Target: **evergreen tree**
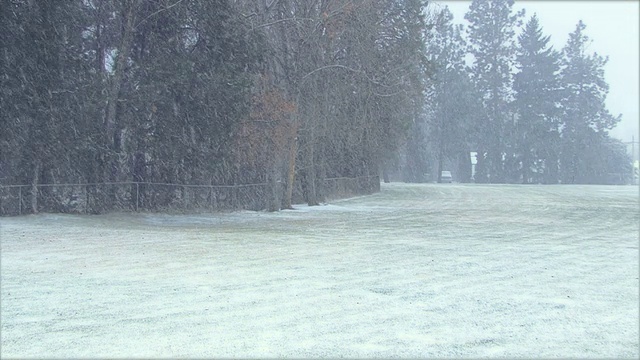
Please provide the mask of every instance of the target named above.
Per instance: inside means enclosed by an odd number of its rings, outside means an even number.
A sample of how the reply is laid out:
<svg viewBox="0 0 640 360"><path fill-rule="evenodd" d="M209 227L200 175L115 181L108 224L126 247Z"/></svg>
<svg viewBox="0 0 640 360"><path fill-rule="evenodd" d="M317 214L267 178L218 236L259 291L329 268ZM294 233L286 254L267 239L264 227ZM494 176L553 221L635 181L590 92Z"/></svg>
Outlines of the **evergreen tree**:
<svg viewBox="0 0 640 360"><path fill-rule="evenodd" d="M470 52L474 57L472 74L475 86L482 99L481 119L476 128L478 159L476 167L476 182L505 182L505 176L503 159L512 140L506 130L506 126L512 119L509 107L512 96L511 86L512 78L511 74L515 52L514 36L516 27L520 25L520 19L524 14L524 10L513 15L512 10L514 0L474 0L464 18L470 22L467 32Z"/></svg>
<svg viewBox="0 0 640 360"><path fill-rule="evenodd" d="M589 139L586 142L590 144L581 155L581 160L583 165L580 169L581 173L576 178L578 182L588 184L624 184L630 182L632 162L626 146L621 140L612 138L604 132L588 132Z"/></svg>
<svg viewBox="0 0 640 360"><path fill-rule="evenodd" d="M63 211L56 202L60 189L47 188L37 192L36 184L83 180L82 170L77 167L85 165L81 153L86 144L86 135L83 131L89 121L88 110L92 103L89 69L85 61L86 55L85 41L82 35L88 25L81 1L65 1L44 0L40 1L2 1L0 11L0 25L3 54L0 61L0 118L2 122L0 128L0 180L6 183L29 184L33 185L30 191L31 201L29 208L34 213L42 210Z"/></svg>
<svg viewBox="0 0 640 360"><path fill-rule="evenodd" d="M478 105L474 97L474 91L465 62L466 44L462 36L462 26L452 24L453 16L446 7L437 16L434 27L430 31L429 45L427 49L432 71L429 102L431 111L430 136L434 145L432 150L436 158L437 165L436 174L439 183L445 160L451 160L458 163L458 168L453 172L457 180L465 182L470 180L471 172L469 153L471 122L474 106Z"/></svg>
<svg viewBox="0 0 640 360"><path fill-rule="evenodd" d="M427 2L420 0L410 1L379 1L378 6L381 10L378 14L381 20L376 23L381 24L376 31L378 35L371 49L374 56L368 56L364 60L375 79L382 79L376 84L369 84L373 97L369 98L370 107L368 111L370 125L369 160L371 170L369 172L375 174L379 164L389 164L394 155L400 148L404 150L402 167L403 177L406 181L419 182L425 181L429 166L427 159L427 149L425 138L427 123L423 114L425 81L428 73L425 43L426 18L423 13ZM366 39L366 32L360 36Z"/></svg>
<svg viewBox="0 0 640 360"><path fill-rule="evenodd" d="M570 34L568 41L563 51L561 78L563 91L562 96L561 151L560 161L561 171L561 178L563 183L582 183L589 182L591 162L587 156L589 148L597 146L604 137L596 135L607 131L615 126L620 120L621 116L612 116L605 106L605 102L609 87L604 78L604 67L609 59L596 54L587 54L589 39L584 33L586 26L581 20L576 26L575 31Z"/></svg>
<svg viewBox="0 0 640 360"><path fill-rule="evenodd" d="M559 97L559 69L560 54L548 45L550 37L544 36L535 13L527 23L523 31L518 37L518 43L516 59L516 67L519 71L514 77L513 87L515 92L514 108L517 114L516 122L513 129L516 142L517 163L521 171L517 177L522 183L541 182L557 183L557 160L559 133L558 120L559 110L557 105ZM540 176L544 172L544 179Z"/></svg>

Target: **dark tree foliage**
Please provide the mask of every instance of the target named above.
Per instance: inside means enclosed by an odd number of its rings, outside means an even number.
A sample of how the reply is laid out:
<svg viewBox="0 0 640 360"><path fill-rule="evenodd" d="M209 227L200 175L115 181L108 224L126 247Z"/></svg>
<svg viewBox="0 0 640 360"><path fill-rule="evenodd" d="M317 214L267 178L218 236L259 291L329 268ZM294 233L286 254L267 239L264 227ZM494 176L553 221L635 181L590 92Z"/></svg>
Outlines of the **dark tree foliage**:
<svg viewBox="0 0 640 360"><path fill-rule="evenodd" d="M42 1L2 1L0 25L3 52L0 67L2 81L0 96L0 118L2 122L0 134L0 176L3 183L31 184L76 181L83 178L82 171L76 167L86 164L84 153L91 144L91 119L94 97L93 77L83 34L89 22L79 2ZM59 211L55 195L50 189L45 189L44 203L38 205L34 187L31 196L31 211L37 211L40 206L46 206Z"/></svg>
<svg viewBox="0 0 640 360"><path fill-rule="evenodd" d="M476 125L478 161L475 180L479 182L499 183L507 181L504 159L512 156L513 150L509 135L509 123L514 120L509 108L512 97L512 69L515 52L515 30L520 24L524 12L512 13L514 0L474 0L465 18L470 22L467 32L470 52L474 58L472 73L474 84L482 100L480 122Z"/></svg>
<svg viewBox="0 0 640 360"><path fill-rule="evenodd" d="M560 112L558 99L561 95L559 89L560 54L548 45L550 37L544 36L535 13L527 23L523 31L518 37L518 46L516 52L516 66L519 72L515 74L513 88L515 92L515 99L513 104L517 117L512 127L516 152L516 168L512 169L511 178L512 182L533 183L557 183L557 165L559 149L559 126Z"/></svg>
<svg viewBox="0 0 640 360"><path fill-rule="evenodd" d="M230 144L239 121L248 115L253 75L263 58L259 37L248 35L248 29L229 1L166 1L162 0L90 1L3 1L1 26L3 31L2 82L2 157L0 165L3 184L99 183L123 181L208 184L235 180L233 171L223 166L231 161ZM86 201L91 212L108 211L126 196L111 188L89 185ZM53 188L41 188L39 196L33 193L32 210L62 211L56 196L63 195ZM167 194L154 203L146 204L151 208L169 203L176 194ZM51 203L37 203L38 197Z"/></svg>
<svg viewBox="0 0 640 360"><path fill-rule="evenodd" d="M244 13L250 14L254 28L264 32L272 57L268 64L266 77L297 107L290 122L292 130L287 171L285 178L289 189L282 206L289 207L292 194L291 188L299 189L305 201L311 205L316 204L326 196L331 185L326 179L341 177L367 177L377 175L381 166L385 166L394 159L396 150L406 137L412 121L421 110L424 99L422 92L424 75L424 1L402 1L282 0L268 5L251 1L240 1ZM365 186L362 191L376 190Z"/></svg>
<svg viewBox="0 0 640 360"><path fill-rule="evenodd" d="M98 213L123 208L162 209L180 203L216 202L212 195L190 194L181 187L152 188L149 183L225 185L269 182L270 191L255 195L254 208L289 207L294 196L315 205L328 194L326 178L377 176L380 164L391 158L423 106L424 31L423 1L349 1L329 0L307 1L285 0L269 3L222 0L134 0L112 1L82 0L3 0L1 15L2 44L0 97L2 116L0 177L1 184L32 184L30 211L65 211L73 192L81 193L85 211ZM84 189L39 186L39 184L87 184ZM140 183L132 188L104 185L133 181ZM378 187L366 181L359 191L372 192Z"/></svg>
<svg viewBox="0 0 640 360"><path fill-rule="evenodd" d="M474 0L466 16L470 27L454 26L449 10L433 11L424 0L289 0L267 1L231 0L0 0L0 203L0 215L18 198L10 184L20 184L20 211L80 211L97 213L122 209L211 208L244 208L277 210L302 200L313 206L331 196L378 191L377 176L417 182L437 180L442 170L453 170L455 181L472 181L470 152L478 152L475 182L570 183L601 183L625 181L621 174L630 173L622 145L606 134L621 118L610 115L604 104L609 88L603 77L607 58L587 52L586 26L580 21L561 54L552 49L535 16L530 19L516 41L515 34L524 12L513 13L513 0ZM355 179L346 192L344 178ZM225 185L214 194L212 185ZM238 184L261 184L241 189Z"/></svg>
<svg viewBox="0 0 640 360"><path fill-rule="evenodd" d="M524 11L512 14L513 1L506 0L491 1L473 1L465 18L471 22L467 30L469 53L473 58L471 77L474 90L464 90L465 94L478 94L460 104L466 114L456 120L456 112L440 117L446 120L430 130L435 142L448 143L446 133L470 134L470 148L478 152L475 178L476 182L542 183L612 183L614 178L623 179L630 171L623 164L627 161L614 140L606 133L620 121L620 116L611 116L604 103L609 89L603 74L608 59L600 55L586 53L589 40L585 33L586 26L580 21L560 54L548 45L549 37L544 35L535 14L528 22L514 43L515 30L519 25ZM427 101L437 108L437 104L451 102L449 98L438 100L438 92L433 91ZM435 79L435 88L444 88L447 78ZM606 155L618 166L610 166L602 160ZM452 125L454 129L446 130L444 124ZM477 105L473 98L479 99L481 104ZM462 95L456 94L454 100Z"/></svg>

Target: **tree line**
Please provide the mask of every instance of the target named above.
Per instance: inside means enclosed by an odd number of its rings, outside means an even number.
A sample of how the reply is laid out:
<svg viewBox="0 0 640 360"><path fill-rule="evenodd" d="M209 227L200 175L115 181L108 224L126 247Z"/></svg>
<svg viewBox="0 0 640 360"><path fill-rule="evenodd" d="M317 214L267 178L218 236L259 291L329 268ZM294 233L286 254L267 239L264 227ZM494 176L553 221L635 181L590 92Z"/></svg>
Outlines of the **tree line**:
<svg viewBox="0 0 640 360"><path fill-rule="evenodd" d="M604 102L608 89L603 73L607 58L588 52L584 24L579 23L562 52L551 49L535 17L530 18L517 40L513 37L524 15L512 13L513 1L473 1L467 16L471 25L466 28L453 24L451 14L421 0L0 0L1 51L0 62L0 184L33 184L32 197L45 190L51 204L33 203L31 211L56 208L56 188L36 189L37 184L128 182L215 185L266 183L263 206L271 211L290 207L295 202L320 203L328 194L325 179L340 177L367 177L382 174L385 180L428 181L446 165L455 164L454 174L460 182L472 180L470 152L478 152L475 182L521 182L572 183L599 182L606 174L623 171L625 151L606 132L620 120L607 112ZM85 195L93 213L113 210L122 194L88 185ZM139 201L155 208L143 187ZM181 194L170 194L164 201L168 202Z"/></svg>
<svg viewBox="0 0 640 360"><path fill-rule="evenodd" d="M604 68L609 58L588 51L590 40L585 31L587 25L579 21L564 47L558 51L549 44L550 36L545 35L535 13L527 19L524 10L515 12L513 0L474 0L466 14L467 26L453 24L453 15L445 8L438 13L433 26L427 33L427 56L432 70L425 121L430 142L425 151L431 155L432 168L440 175L444 160L457 174L458 180L464 182L472 180L478 183L525 183L568 184L623 183L631 173L631 161L622 142L609 136L608 131L620 121L621 115L614 116L607 110L605 102L609 89L604 77ZM473 174L469 157L471 151L475 155Z"/></svg>
<svg viewBox="0 0 640 360"><path fill-rule="evenodd" d="M323 199L322 178L376 175L379 161L392 152L403 133L408 113L416 113L421 101L423 5L422 1L379 1L293 0L269 1L179 0L66 1L48 0L34 1L2 0L2 55L2 140L1 177L4 184L89 183L128 181L188 184L218 184L269 183L272 187L268 208L275 210L301 200L316 204ZM106 194L90 187L88 194L96 211L109 210L116 194Z"/></svg>

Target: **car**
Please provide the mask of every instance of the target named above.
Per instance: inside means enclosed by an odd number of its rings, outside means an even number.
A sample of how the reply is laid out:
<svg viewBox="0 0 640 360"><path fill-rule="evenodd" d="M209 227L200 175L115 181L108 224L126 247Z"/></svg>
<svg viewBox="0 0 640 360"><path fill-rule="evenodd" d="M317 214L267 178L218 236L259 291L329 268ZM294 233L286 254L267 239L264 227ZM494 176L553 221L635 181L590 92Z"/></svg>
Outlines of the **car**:
<svg viewBox="0 0 640 360"><path fill-rule="evenodd" d="M450 171L442 171L441 176L441 183L452 183L452 175Z"/></svg>

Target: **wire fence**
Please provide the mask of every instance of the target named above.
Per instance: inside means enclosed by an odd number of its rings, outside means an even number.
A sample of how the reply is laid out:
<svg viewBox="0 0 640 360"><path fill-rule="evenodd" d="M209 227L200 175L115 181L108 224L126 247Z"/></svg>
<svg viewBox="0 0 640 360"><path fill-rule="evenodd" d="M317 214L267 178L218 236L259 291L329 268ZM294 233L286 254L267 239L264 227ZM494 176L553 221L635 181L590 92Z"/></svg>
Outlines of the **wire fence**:
<svg viewBox="0 0 640 360"><path fill-rule="evenodd" d="M285 184L280 182L273 184L264 183L227 185L199 185L143 182L107 182L103 183L61 184L0 185L0 216L13 216L40 212L94 214L112 211L168 211L177 212L241 210L260 210L268 208L268 204L273 201L273 194L283 194ZM328 199L335 199L379 191L379 176L363 176L354 178L329 178L322 180L321 194Z"/></svg>

